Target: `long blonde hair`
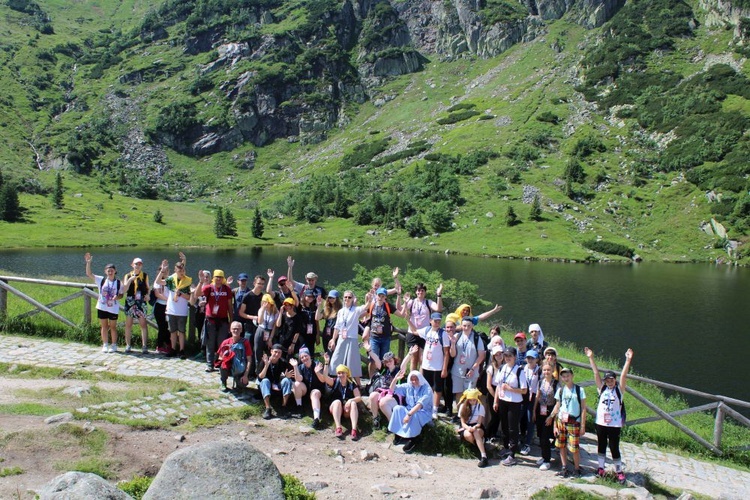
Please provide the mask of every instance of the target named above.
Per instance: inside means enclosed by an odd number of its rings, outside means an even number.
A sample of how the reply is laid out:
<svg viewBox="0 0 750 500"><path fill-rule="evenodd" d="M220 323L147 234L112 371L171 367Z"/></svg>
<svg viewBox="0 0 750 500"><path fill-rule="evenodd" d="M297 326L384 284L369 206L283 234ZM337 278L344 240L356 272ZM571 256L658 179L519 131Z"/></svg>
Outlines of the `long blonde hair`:
<svg viewBox="0 0 750 500"><path fill-rule="evenodd" d="M332 304L326 299L324 303L323 314L325 319L331 319L335 317L340 309L344 306L340 297L336 297Z"/></svg>
<svg viewBox="0 0 750 500"><path fill-rule="evenodd" d="M482 395L480 391L476 389L467 389L463 394L459 402L460 410L459 416L463 421L467 421L471 417L472 411L472 405L468 402L473 399L477 401L477 405L484 407L482 400Z"/></svg>

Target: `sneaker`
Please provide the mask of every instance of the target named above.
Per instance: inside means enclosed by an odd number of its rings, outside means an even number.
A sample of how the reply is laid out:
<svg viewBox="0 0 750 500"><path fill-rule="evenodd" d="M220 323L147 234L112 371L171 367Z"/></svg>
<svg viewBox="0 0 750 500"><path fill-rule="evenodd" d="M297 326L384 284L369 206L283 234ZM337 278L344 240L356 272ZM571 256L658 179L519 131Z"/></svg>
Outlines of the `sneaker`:
<svg viewBox="0 0 750 500"><path fill-rule="evenodd" d="M517 460L511 455L508 455L505 459L501 461L501 464L505 466L512 466L517 464Z"/></svg>
<svg viewBox="0 0 750 500"><path fill-rule="evenodd" d="M169 350L163 347L160 346L156 348L157 355L158 354L168 354Z"/></svg>
<svg viewBox="0 0 750 500"><path fill-rule="evenodd" d="M625 474L621 471L617 472L617 479L620 484L625 484L626 480Z"/></svg>
<svg viewBox="0 0 750 500"><path fill-rule="evenodd" d="M272 410L270 407L269 408L265 408L263 415L263 419L268 420L272 418L273 417Z"/></svg>
<svg viewBox="0 0 750 500"><path fill-rule="evenodd" d="M108 353L109 351L109 345L107 344L103 344L101 353Z"/></svg>
<svg viewBox="0 0 750 500"><path fill-rule="evenodd" d="M117 351L117 345L115 344L111 344L108 352L112 353L116 353Z"/></svg>
<svg viewBox="0 0 750 500"><path fill-rule="evenodd" d="M526 456L530 454L531 449L529 445L523 445L521 449L520 454Z"/></svg>
<svg viewBox="0 0 750 500"><path fill-rule="evenodd" d="M550 469L551 467L551 466L550 462L544 462L540 465L539 469L543 471L546 471Z"/></svg>
<svg viewBox="0 0 750 500"><path fill-rule="evenodd" d="M539 458L536 462L536 465L539 466L540 466L545 463L543 458Z"/></svg>
<svg viewBox="0 0 750 500"><path fill-rule="evenodd" d="M127 354L131 353L132 351L132 347L130 345L126 345L125 352Z"/></svg>
<svg viewBox="0 0 750 500"><path fill-rule="evenodd" d="M404 438L396 434L394 434L393 439L393 445L400 445L404 443Z"/></svg>
<svg viewBox="0 0 750 500"><path fill-rule="evenodd" d="M177 355L177 351L173 350L169 350L166 354L166 357L171 358L176 357Z"/></svg>
<svg viewBox="0 0 750 500"><path fill-rule="evenodd" d="M433 411L432 416L432 420L436 420L438 419L438 415L436 411Z"/></svg>
<svg viewBox="0 0 750 500"><path fill-rule="evenodd" d="M230 391L230 390L224 383L222 386L222 392L227 393L231 392ZM265 419L265 416L264 417Z"/></svg>
<svg viewBox="0 0 750 500"><path fill-rule="evenodd" d="M597 476L601 478L603 478L605 475L605 469L600 467L600 468L597 469Z"/></svg>
<svg viewBox="0 0 750 500"><path fill-rule="evenodd" d="M374 418L373 421L372 425L373 429L380 429L382 424L379 416L378 416Z"/></svg>
<svg viewBox="0 0 750 500"><path fill-rule="evenodd" d="M337 427L334 432L335 437L336 437L342 440L345 439L345 438L342 427Z"/></svg>
<svg viewBox="0 0 750 500"><path fill-rule="evenodd" d="M574 470L574 477L577 478L582 478L584 475L583 469L579 468Z"/></svg>
<svg viewBox="0 0 750 500"><path fill-rule="evenodd" d="M499 455L501 458L505 458L508 457L512 453L510 449L505 447L504 447L499 450Z"/></svg>
<svg viewBox="0 0 750 500"><path fill-rule="evenodd" d="M302 406L300 405L296 405L295 409L291 411L291 416L296 419L301 419L303 415Z"/></svg>
<svg viewBox="0 0 750 500"><path fill-rule="evenodd" d="M148 354L149 352L149 350L147 346L142 346L141 353L144 354Z"/></svg>
<svg viewBox="0 0 750 500"><path fill-rule="evenodd" d="M568 478L571 477L571 472L566 468L559 471L555 474L556 476L564 478Z"/></svg>
<svg viewBox="0 0 750 500"><path fill-rule="evenodd" d="M403 450L404 453L409 454L413 452L416 446L416 442L415 439L411 439L404 445Z"/></svg>
<svg viewBox="0 0 750 500"><path fill-rule="evenodd" d="M321 426L321 423L320 418L314 418L312 425L313 429L319 430Z"/></svg>
<svg viewBox="0 0 750 500"><path fill-rule="evenodd" d="M358 441L360 438L360 436L357 430L356 429L352 429L351 432L351 440L354 441Z"/></svg>
<svg viewBox="0 0 750 500"><path fill-rule="evenodd" d="M205 370L206 373L210 373L215 371L215 369L214 367L209 365L209 366L206 367Z"/></svg>
<svg viewBox="0 0 750 500"><path fill-rule="evenodd" d="M488 458L486 457L481 457L479 462L478 465L479 468L484 468L488 466Z"/></svg>
<svg viewBox="0 0 750 500"><path fill-rule="evenodd" d="M286 420L290 418L290 414L288 408L284 406L283 405L277 413L277 418L284 420Z"/></svg>
<svg viewBox="0 0 750 500"><path fill-rule="evenodd" d="M180 351L179 353L179 357L181 360L185 360L186 359L186 355L184 351Z"/></svg>

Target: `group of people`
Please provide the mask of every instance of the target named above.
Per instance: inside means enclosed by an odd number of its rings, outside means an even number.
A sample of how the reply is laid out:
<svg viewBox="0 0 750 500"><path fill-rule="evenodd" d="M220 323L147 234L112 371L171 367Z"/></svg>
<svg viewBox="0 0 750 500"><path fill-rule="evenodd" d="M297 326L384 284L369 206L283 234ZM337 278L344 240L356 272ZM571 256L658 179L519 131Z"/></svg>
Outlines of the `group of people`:
<svg viewBox="0 0 750 500"><path fill-rule="evenodd" d="M91 272L92 256L85 254L86 273L100 289L97 306L104 352L117 352L117 320L121 298L126 297L125 352L131 352L132 320L137 319L142 331L142 352L147 353L146 303L151 302L159 331L157 350L167 355L185 357L185 331L190 307L195 307L208 372L219 371L222 390L245 389L251 380L257 379L264 406L263 418L273 418L272 397L281 396L280 416L302 417L304 401L309 401L315 429L322 428L321 413L324 402L333 421L335 437L345 439L344 422L349 420L351 440L360 440L360 411L369 411L373 428L386 427L407 454L414 450L424 427L436 420L441 411L456 423L457 436L479 449L479 467L488 467L487 443L500 448L501 465L514 466L518 455L529 455L535 433L542 452L537 464L541 470L550 470L553 446L560 451L561 476L581 475L579 442L586 429L586 392L573 382L573 370L558 363L556 350L546 342L540 324L530 324L527 332L516 333L512 345L505 344L499 326L492 326L489 337L474 327L503 309L498 305L476 316L468 303L443 316L442 285L437 287L434 301L427 298L427 287L419 282L412 297L400 284L398 267L392 271L393 287L387 289L380 278L375 278L360 305L353 291L324 290L314 272L307 272L304 284L293 280L294 258L287 258L287 274L277 278L272 269L249 280L247 273L238 274L239 287L231 288L233 277L225 277L223 270L199 271L197 285L186 275L186 256L180 253L171 276L167 260L162 261L151 289L141 258L134 259L122 282L117 279L115 265L107 264L101 277ZM633 352L629 350L618 382L615 372L607 371L602 379L591 350L586 348L598 391L595 422L598 444L598 475L605 475L605 452L609 444L617 479L624 482L619 446L620 431L626 420L623 399ZM406 340L410 350L400 361L390 349L394 315L403 318L408 326ZM367 367L369 384L362 386L363 364ZM568 468L568 450L573 457L573 471ZM232 389L227 386L230 377L234 380Z"/></svg>

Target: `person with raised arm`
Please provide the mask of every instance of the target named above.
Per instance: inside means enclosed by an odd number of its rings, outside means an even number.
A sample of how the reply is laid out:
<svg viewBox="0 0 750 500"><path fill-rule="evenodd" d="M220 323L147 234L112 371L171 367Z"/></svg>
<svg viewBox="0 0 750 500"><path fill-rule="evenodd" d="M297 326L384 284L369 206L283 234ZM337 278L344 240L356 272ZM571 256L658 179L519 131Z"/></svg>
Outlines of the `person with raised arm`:
<svg viewBox="0 0 750 500"><path fill-rule="evenodd" d="M147 315L147 300L150 292L148 276L143 270L143 262L141 258L136 258L131 262L132 271L125 275L126 280L134 275L134 280L126 289L125 297L126 301L125 309L126 311L125 334L126 345L125 352L129 354L132 350L131 342L132 332L134 319L137 319L141 332L141 337L142 343L141 352L144 354L148 353L148 325L146 317Z"/></svg>
<svg viewBox="0 0 750 500"><path fill-rule="evenodd" d="M305 396L309 397L313 413L313 429L320 429L321 398L325 388L325 380L320 374L322 371L322 364L313 362L310 351L305 347L299 349L299 361L293 358L288 361L295 371L294 376L293 394L295 399L296 405L291 414L295 418L301 418L303 399Z"/></svg>
<svg viewBox="0 0 750 500"><path fill-rule="evenodd" d="M554 435L554 417L552 414L555 404L555 395L558 385L558 381L553 377L553 373L555 366L550 362L545 360L542 365L542 376L539 381L537 395L534 402L533 413L533 420L536 424L542 456L536 463L540 466L540 470L545 471L551 469L551 453Z"/></svg>
<svg viewBox="0 0 750 500"><path fill-rule="evenodd" d="M328 351L330 355L333 351L329 349L329 344L332 337L337 317L338 311L342 309L343 305L339 292L336 290L331 290L323 303L319 305L315 318L319 322L324 319L324 325L318 338L318 343L322 345L323 350Z"/></svg>
<svg viewBox="0 0 750 500"><path fill-rule="evenodd" d="M245 335L253 346L254 351L258 351L263 352L262 336L256 336L259 317L259 312L262 305L262 300L265 293L264 289L266 286L266 278L261 275L255 275L252 288L247 291L242 299L238 314L243 319L245 331ZM257 364L261 357L254 355L252 359L252 365L250 373L251 378L255 378L257 371Z"/></svg>
<svg viewBox="0 0 750 500"><path fill-rule="evenodd" d="M396 405L393 409L389 422L388 430L394 434L394 444L404 444L403 451L408 454L414 450L419 436L424 426L432 421L432 402L433 398L432 389L419 371L410 371L405 383L397 385L397 381L403 377L405 373L402 369L391 383L391 388L396 396L403 398L403 404Z"/></svg>
<svg viewBox="0 0 750 500"><path fill-rule="evenodd" d="M606 371L603 381L596 364L593 351L586 346L584 351L588 358L593 371L599 396L595 424L598 442L598 467L597 474L600 478L605 476L606 449L608 443L615 467L615 473L619 482L624 485L626 479L622 467L621 455L619 446L621 430L625 423L625 410L623 396L627 387L627 378L633 356L633 349L628 349L625 354L626 359L618 382L616 375L613 371Z"/></svg>
<svg viewBox="0 0 750 500"><path fill-rule="evenodd" d="M342 364L348 367L358 386L361 385L362 372L358 338L359 330L359 319L366 314L371 300L370 295L366 296L364 305L357 306L355 294L351 290L347 290L343 293L344 307L338 311L333 335L327 347L334 352L331 356L332 364L337 366Z"/></svg>
<svg viewBox="0 0 750 500"><path fill-rule="evenodd" d="M117 353L117 342L118 338L117 323L120 307L119 300L123 297L123 292L132 282L136 278L132 277L122 283L116 276L117 272L114 264L107 264L104 269L105 276L95 275L90 268L94 257L88 252L84 255L85 265L85 274L98 286L97 315L100 322L100 329L102 344L102 353Z"/></svg>
<svg viewBox="0 0 750 500"><path fill-rule="evenodd" d="M323 374L326 383L331 389L332 402L329 407L329 411L334 419L334 435L338 438L343 440L345 437L341 422L342 418L349 418L351 422L351 437L352 441L358 441L360 437L358 426L359 411L358 404L361 400L361 396L358 384L352 380L349 367L343 364L337 364L335 371L335 377L331 377L328 373L328 368L331 362L331 358L328 353L324 353L324 365Z"/></svg>
<svg viewBox="0 0 750 500"><path fill-rule="evenodd" d="M456 309L455 314L461 318L470 317L473 325L475 326L481 321L483 321L502 310L502 306L497 304L490 310L475 316L476 315L472 315L472 307L468 304L462 304Z"/></svg>
<svg viewBox="0 0 750 500"><path fill-rule="evenodd" d="M269 354L273 344L273 340L276 336L276 320L279 314L275 301L270 294L264 294L262 298L261 305L257 317L257 327L254 342L254 352L256 375L261 371L261 362L263 354Z"/></svg>
<svg viewBox="0 0 750 500"><path fill-rule="evenodd" d="M426 298L427 288L425 284L420 282L415 286L415 297L411 299L407 293L404 297L404 303L401 309L401 316L411 321L417 332L421 331L430 326L432 313L442 313L443 307L442 298L443 284L441 283L436 290L436 295L437 301L434 302ZM409 349L413 345L419 345L420 353L412 358L412 370L418 369L423 358L421 350L425 348L425 340L421 336L409 331L406 336L406 342Z"/></svg>
<svg viewBox="0 0 750 500"><path fill-rule="evenodd" d="M167 303L167 296L164 284L154 283L153 288L153 292L156 297L156 301L153 307L153 315L158 327L156 352L160 354L168 354L171 349L171 344L170 335L166 313ZM160 265L155 275L168 272L168 265L164 266Z"/></svg>
<svg viewBox="0 0 750 500"><path fill-rule="evenodd" d="M442 315L438 312L432 312L429 323L426 327L417 330L415 334L425 341L422 353L421 372L432 388L434 397L432 419L437 420L437 412L441 397L444 391L444 382L448 375L448 364L450 357L450 350L451 342L448 333L441 327ZM414 344L417 348L416 356L420 356L418 344ZM410 322L410 329L415 325Z"/></svg>
<svg viewBox="0 0 750 500"><path fill-rule="evenodd" d="M366 341L363 345L370 359L375 365L378 372L371 380L369 387L369 402L373 423L373 429L379 429L383 426L379 414L381 410L386 418L386 422L390 420L391 415L393 408L397 403L393 396L393 392L390 388L391 383L398 374L400 370L406 370L410 357L416 353L416 348L414 347L406 354L403 361L399 364L398 360L392 352L387 352L381 360L371 348L370 344Z"/></svg>
<svg viewBox="0 0 750 500"><path fill-rule="evenodd" d="M289 363L282 359L283 346L276 344L271 347L271 353L270 357L264 353L261 362L262 366L258 375L260 391L264 402L265 409L262 417L267 420L272 418L273 414L270 399L273 392L280 392L282 395L282 408L280 412L281 417L287 417L287 403L292 394L294 371Z"/></svg>
<svg viewBox="0 0 750 500"><path fill-rule="evenodd" d="M179 252L180 261L175 264L173 274L165 278L168 262L164 259L160 272L154 280L158 283L164 285L167 295L167 307L166 311L170 333L172 351L167 355L171 357L179 355L180 359L185 359L185 333L187 329L187 320L189 313L192 279L186 274L186 258L183 253Z"/></svg>
<svg viewBox="0 0 750 500"><path fill-rule="evenodd" d="M312 291L317 303L318 298L322 298L326 297L326 292L324 288L317 284L318 276L315 272L308 272L305 276L305 282L304 284L293 281L293 269L295 261L291 256L287 256L287 263L288 267L287 274L287 278L292 288L297 294L301 298L307 289Z"/></svg>

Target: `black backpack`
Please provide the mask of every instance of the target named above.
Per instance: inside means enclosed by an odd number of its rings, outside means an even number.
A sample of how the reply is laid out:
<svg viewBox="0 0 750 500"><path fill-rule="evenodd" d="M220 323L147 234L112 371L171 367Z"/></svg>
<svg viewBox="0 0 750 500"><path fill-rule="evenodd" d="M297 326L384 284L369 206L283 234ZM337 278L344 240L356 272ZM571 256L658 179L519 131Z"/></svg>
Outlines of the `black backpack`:
<svg viewBox="0 0 750 500"><path fill-rule="evenodd" d="M623 427L626 422L626 410L622 393L619 387L619 384L615 384L615 392L621 404L620 407L622 418ZM603 389L599 391L599 399L600 399L603 391Z"/></svg>
<svg viewBox="0 0 750 500"><path fill-rule="evenodd" d="M480 336L485 348L485 356L484 360L478 368L479 372L479 377L477 381L477 389L479 389L482 394L487 394L486 382L487 378L486 369L488 361L488 352L487 348L489 341L489 339L485 333L475 330L474 331L474 343L477 354L479 351L478 347Z"/></svg>

